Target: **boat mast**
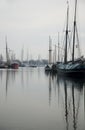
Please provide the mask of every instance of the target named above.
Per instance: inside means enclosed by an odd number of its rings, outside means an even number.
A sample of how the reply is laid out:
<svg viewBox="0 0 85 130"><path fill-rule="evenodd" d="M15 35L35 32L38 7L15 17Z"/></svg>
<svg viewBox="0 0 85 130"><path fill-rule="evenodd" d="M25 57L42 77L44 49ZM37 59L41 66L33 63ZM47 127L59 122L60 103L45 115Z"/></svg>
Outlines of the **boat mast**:
<svg viewBox="0 0 85 130"><path fill-rule="evenodd" d="M24 46L21 51L21 61L23 64L23 58L24 52L23 48L24 50Z"/></svg>
<svg viewBox="0 0 85 130"><path fill-rule="evenodd" d="M66 31L66 39L65 43L66 41L65 46L65 50L64 59L64 63L67 63L67 48L68 36L68 26L69 14L69 5L67 0L67 18Z"/></svg>
<svg viewBox="0 0 85 130"><path fill-rule="evenodd" d="M75 38L76 26L76 14L77 4L77 0L75 0L75 7L74 20L74 24L73 37L73 47L72 58L72 62L74 62L74 55L75 49L74 51L75 43Z"/></svg>
<svg viewBox="0 0 85 130"><path fill-rule="evenodd" d="M27 50L27 63L28 61L28 48Z"/></svg>
<svg viewBox="0 0 85 130"><path fill-rule="evenodd" d="M5 37L6 45L6 58L7 64L10 62L8 50L7 43L7 36Z"/></svg>
<svg viewBox="0 0 85 130"><path fill-rule="evenodd" d="M53 63L52 62L52 40L50 36L49 37L49 64Z"/></svg>
<svg viewBox="0 0 85 130"><path fill-rule="evenodd" d="M59 31L58 33L58 63L59 61Z"/></svg>
<svg viewBox="0 0 85 130"><path fill-rule="evenodd" d="M55 44L55 49L54 54L55 58L54 62L56 63L56 46Z"/></svg>

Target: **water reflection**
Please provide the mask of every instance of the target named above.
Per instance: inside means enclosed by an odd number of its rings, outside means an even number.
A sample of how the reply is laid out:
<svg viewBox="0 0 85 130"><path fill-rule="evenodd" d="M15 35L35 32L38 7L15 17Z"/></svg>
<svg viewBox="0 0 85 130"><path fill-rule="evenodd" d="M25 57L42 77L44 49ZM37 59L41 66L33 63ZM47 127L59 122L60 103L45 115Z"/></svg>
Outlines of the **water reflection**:
<svg viewBox="0 0 85 130"><path fill-rule="evenodd" d="M47 72L47 76L49 76L49 104L51 104L52 96L52 89L54 85L54 89L56 87L55 91L57 91L58 101L58 105L61 104L62 104L62 100L63 100L63 107L62 107L64 114L66 125L66 130L72 129L77 130L78 130L80 126L79 127L79 123L80 123L84 121L84 117L83 116L85 113L85 89L84 85L85 83L85 79L77 78L74 79L69 77L70 78L66 77L60 76L50 74L50 73L48 74ZM58 97L63 97L61 101L61 98ZM79 120L83 119L82 120L82 121ZM84 127L83 125L82 128ZM83 104L81 103L83 102ZM84 110L83 108L84 106ZM83 98L83 101L82 100Z"/></svg>
<svg viewBox="0 0 85 130"><path fill-rule="evenodd" d="M6 98L8 93L8 88L11 87L13 87L14 81L15 83L15 79L17 72L17 70L11 70L7 69L5 73L6 75L6 81L5 79L6 83Z"/></svg>
<svg viewBox="0 0 85 130"><path fill-rule="evenodd" d="M85 117L85 85L84 87L84 119Z"/></svg>
<svg viewBox="0 0 85 130"><path fill-rule="evenodd" d="M4 70L0 70L0 79L2 82L3 71Z"/></svg>
<svg viewBox="0 0 85 130"><path fill-rule="evenodd" d="M85 103L84 105L85 99L85 79L74 79L62 77L56 76L58 75L53 75L50 73L44 73L44 69L42 68L21 68L18 70L0 70L0 128L6 129L10 127L12 128L27 129L48 130L46 129L53 130L84 130L84 125L85 117L84 112L85 114Z"/></svg>
<svg viewBox="0 0 85 130"><path fill-rule="evenodd" d="M66 130L68 130L68 124L69 126L68 119L68 109L67 102L68 104L67 95L68 97L67 92L67 85L65 80L64 85L65 97L65 113L66 125Z"/></svg>
<svg viewBox="0 0 85 130"><path fill-rule="evenodd" d="M51 83L51 75L49 75L49 105L51 105L51 90L52 92L51 88L52 90Z"/></svg>
<svg viewBox="0 0 85 130"><path fill-rule="evenodd" d="M70 120L72 117L73 123L73 129L76 130L77 130L78 126L77 127L78 121L78 119L80 107L82 108L83 106L82 107L80 101L82 100L80 99L83 92L84 82L85 84L85 79L75 79L77 78L73 79L74 78L60 77L58 76L57 78L59 81L61 85L61 81L62 82L64 86L65 98L65 112L66 126L66 130L70 129L69 128ZM70 88L70 91L67 90ZM84 111L81 112L84 113ZM82 120L83 122L83 117Z"/></svg>
<svg viewBox="0 0 85 130"><path fill-rule="evenodd" d="M73 116L73 126L74 130L78 129L77 128L77 121L79 109L80 103L80 95L79 93L78 103L76 107L75 106L75 93L74 89L75 85L74 87L74 82L72 82L72 89L71 87L72 91L72 105L73 109L72 107L73 111L73 114L72 112ZM68 97L67 88L67 84L66 80L64 80L64 84L65 98L65 112L66 126L66 130L68 130L69 126L69 122L68 118L70 117L68 117L70 112L69 109L70 109L69 106L71 106L70 102L68 102ZM81 87L83 86L79 86ZM83 88L79 88L81 89ZM75 108L76 108L76 109L75 110Z"/></svg>
<svg viewBox="0 0 85 130"><path fill-rule="evenodd" d="M49 82L48 86L49 90L49 106L51 106L51 99L52 97L51 98L52 94L52 87L53 87L55 94L56 97L56 74L53 74L49 72L45 72L46 76L48 76Z"/></svg>
<svg viewBox="0 0 85 130"><path fill-rule="evenodd" d="M9 80L8 82L9 78L9 71L7 69L6 76L6 96L7 98L7 93L8 91L7 92L8 88L8 84Z"/></svg>
<svg viewBox="0 0 85 130"><path fill-rule="evenodd" d="M0 70L0 84L2 82L1 86L4 88L5 85L6 97L7 97L8 90L9 86L12 86L15 81L15 73L17 73L17 70L12 70L7 69L3 70Z"/></svg>

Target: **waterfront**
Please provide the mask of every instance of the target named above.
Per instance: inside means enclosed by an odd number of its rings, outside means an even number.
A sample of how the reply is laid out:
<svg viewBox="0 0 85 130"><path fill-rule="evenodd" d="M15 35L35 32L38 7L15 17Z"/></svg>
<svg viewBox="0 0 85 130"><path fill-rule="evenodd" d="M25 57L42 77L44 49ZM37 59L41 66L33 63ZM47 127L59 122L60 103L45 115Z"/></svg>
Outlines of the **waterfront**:
<svg viewBox="0 0 85 130"><path fill-rule="evenodd" d="M0 72L0 130L52 130L84 130L85 114L85 109L84 104L85 100L84 94L85 96L85 80L83 79L72 79L60 77L56 75L52 75L48 73L45 73L44 68L32 68L26 67L24 68L20 68L17 70L7 70L1 69Z"/></svg>

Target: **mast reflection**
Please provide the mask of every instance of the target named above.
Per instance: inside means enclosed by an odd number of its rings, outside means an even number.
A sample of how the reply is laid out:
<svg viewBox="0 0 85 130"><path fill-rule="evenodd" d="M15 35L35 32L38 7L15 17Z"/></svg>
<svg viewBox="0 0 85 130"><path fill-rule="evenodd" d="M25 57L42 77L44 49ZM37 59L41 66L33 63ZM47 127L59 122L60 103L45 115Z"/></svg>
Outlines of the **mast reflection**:
<svg viewBox="0 0 85 130"><path fill-rule="evenodd" d="M6 72L6 96L7 98L8 90L9 86L13 86L12 85L15 80L15 75L16 71L15 70L11 70L7 69Z"/></svg>
<svg viewBox="0 0 85 130"><path fill-rule="evenodd" d="M8 88L8 84L9 80L8 82L9 78L9 71L7 69L6 74L6 98L7 96Z"/></svg>
<svg viewBox="0 0 85 130"><path fill-rule="evenodd" d="M84 120L85 118L85 85L84 87Z"/></svg>
<svg viewBox="0 0 85 130"><path fill-rule="evenodd" d="M74 130L78 129L77 128L77 124L75 114L76 110L75 112L75 103L74 90L74 84L72 84L72 94L73 106L73 126Z"/></svg>
<svg viewBox="0 0 85 130"><path fill-rule="evenodd" d="M83 91L84 84L85 80L83 79L76 79L76 78L74 79L66 77L59 76L57 77L58 83L57 85L63 85L64 87L65 101L65 107L64 105L65 111L64 109L65 113L66 126L66 130L67 130L71 129L69 127L69 125L71 121L70 119L72 118L73 126L72 126L74 130L77 130L78 117L79 113L80 103L80 97Z"/></svg>
<svg viewBox="0 0 85 130"><path fill-rule="evenodd" d="M49 75L49 107L51 104L51 92L52 90L51 81L52 83L51 79L51 75Z"/></svg>
<svg viewBox="0 0 85 130"><path fill-rule="evenodd" d="M66 130L75 129L73 130L78 130L80 126L79 125L81 119L81 117L83 121L84 114L82 113L85 113L85 104L81 104L83 103L81 102L85 102L85 88L84 86L85 82L85 78L74 78L61 76L57 75L53 75L52 73L46 73L47 76L49 81L48 84L49 82L49 105L53 105L50 103L53 102L52 98L54 98L53 94L58 93L56 95L58 100L56 105L61 108L59 109L62 110L63 110L65 122L66 122ZM53 89L56 92L54 93L53 93ZM62 105L62 99L64 103ZM83 105L84 105L84 109L83 110ZM80 113L81 115L79 118ZM61 107L63 105L65 106ZM84 89L84 94L83 92ZM82 100L83 98L83 101ZM60 106L59 105L60 103Z"/></svg>
<svg viewBox="0 0 85 130"><path fill-rule="evenodd" d="M66 130L68 130L68 124L69 126L68 119L68 108L67 103L68 105L67 95L68 97L67 92L67 85L65 80L64 82L64 86L65 98L65 113L66 125Z"/></svg>
<svg viewBox="0 0 85 130"><path fill-rule="evenodd" d="M48 77L49 82L48 80L49 84L48 83L49 88L49 107L51 104L52 92L53 89L52 88L53 86L54 90L56 96L56 74L53 74L49 72L45 72L45 73Z"/></svg>
<svg viewBox="0 0 85 130"><path fill-rule="evenodd" d="M3 70L1 68L0 73L0 78L2 82L3 73Z"/></svg>

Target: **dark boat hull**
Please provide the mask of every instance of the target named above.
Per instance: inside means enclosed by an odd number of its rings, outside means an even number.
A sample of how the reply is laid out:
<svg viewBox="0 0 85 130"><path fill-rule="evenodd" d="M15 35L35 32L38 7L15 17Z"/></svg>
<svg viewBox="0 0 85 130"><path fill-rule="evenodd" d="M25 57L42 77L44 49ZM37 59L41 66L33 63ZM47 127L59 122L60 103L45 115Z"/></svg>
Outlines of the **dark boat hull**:
<svg viewBox="0 0 85 130"><path fill-rule="evenodd" d="M85 76L85 69L83 70L65 70L67 69L63 70L65 69L61 70L63 69L58 69L57 72L59 75L62 75L74 77L77 76L75 77L80 77Z"/></svg>
<svg viewBox="0 0 85 130"><path fill-rule="evenodd" d="M50 65L46 65L48 66L45 66L45 71L51 72L52 69Z"/></svg>
<svg viewBox="0 0 85 130"><path fill-rule="evenodd" d="M57 72L59 75L63 75L75 77L75 76L80 77L85 76L85 66L84 62L80 62L79 64L79 62L75 62L75 63L70 62L66 64L60 63L57 67Z"/></svg>
<svg viewBox="0 0 85 130"><path fill-rule="evenodd" d="M19 68L19 64L17 63L12 63L7 65L7 69L18 69Z"/></svg>

